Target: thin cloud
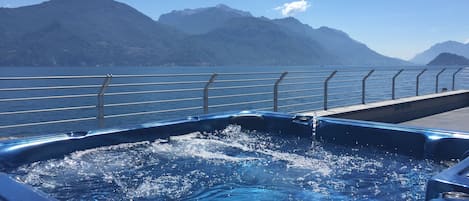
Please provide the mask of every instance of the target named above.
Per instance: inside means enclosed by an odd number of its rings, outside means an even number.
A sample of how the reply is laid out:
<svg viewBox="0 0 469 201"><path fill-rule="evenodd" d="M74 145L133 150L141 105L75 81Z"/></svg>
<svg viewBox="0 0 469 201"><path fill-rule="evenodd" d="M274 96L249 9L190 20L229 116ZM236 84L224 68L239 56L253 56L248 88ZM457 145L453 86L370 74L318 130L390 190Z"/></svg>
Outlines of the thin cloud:
<svg viewBox="0 0 469 201"><path fill-rule="evenodd" d="M469 44L469 38L467 38L464 43Z"/></svg>
<svg viewBox="0 0 469 201"><path fill-rule="evenodd" d="M286 3L281 6L275 8L275 10L279 10L283 16L291 16L295 14L300 12L304 12L311 6L309 2L305 0L298 0L300 1L295 1L288 3Z"/></svg>

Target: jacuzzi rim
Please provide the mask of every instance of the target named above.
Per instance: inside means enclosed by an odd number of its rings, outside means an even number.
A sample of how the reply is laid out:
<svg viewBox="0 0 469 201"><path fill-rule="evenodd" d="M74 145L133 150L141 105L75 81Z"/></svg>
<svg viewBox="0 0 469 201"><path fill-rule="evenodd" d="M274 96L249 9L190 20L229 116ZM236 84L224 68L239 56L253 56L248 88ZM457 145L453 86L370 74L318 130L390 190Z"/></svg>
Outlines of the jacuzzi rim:
<svg viewBox="0 0 469 201"><path fill-rule="evenodd" d="M80 140L94 137L95 136L102 136L115 134L119 132L123 132L141 129L174 125L185 123L190 123L201 122L207 120L211 120L235 118L262 118L267 117L288 119L296 123L312 126L315 119L320 126L322 122L344 123L355 126L359 126L380 129L390 129L400 131L407 131L421 134L434 141L445 139L469 139L469 134L462 131L455 131L408 126L375 122L322 117L316 117L316 119L311 116L303 115L295 115L283 113L256 111L232 111L227 112L188 117L170 120L156 121L128 127L119 127L80 132L76 133L60 133L0 141L0 157L4 156L6 151L13 151L19 147L35 146L39 144L72 140ZM431 178L435 180L441 180L445 179L449 181L460 174L462 165L465 170L469 167L469 158L442 172ZM0 171L1 180L10 177ZM19 188L24 188L28 189L32 187L20 183ZM42 197L44 197L44 193L32 190ZM4 198L4 195L0 189L0 198ZM46 196L44 200L55 200ZM4 199L10 200L8 196ZM461 181L459 177L456 181Z"/></svg>

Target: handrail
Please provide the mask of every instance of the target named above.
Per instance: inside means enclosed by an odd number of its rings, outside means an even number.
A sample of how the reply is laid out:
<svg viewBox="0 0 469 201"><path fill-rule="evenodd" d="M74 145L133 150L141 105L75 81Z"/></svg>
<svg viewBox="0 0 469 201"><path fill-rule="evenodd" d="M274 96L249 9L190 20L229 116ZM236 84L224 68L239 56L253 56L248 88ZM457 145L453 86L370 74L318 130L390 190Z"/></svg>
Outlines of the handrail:
<svg viewBox="0 0 469 201"><path fill-rule="evenodd" d="M0 77L0 80L10 81L15 80L26 80L49 79L80 79L89 78L104 79L107 75L75 75L71 76L63 75L61 76L29 76L7 77ZM128 74L114 75L113 78L132 78L155 77L178 77L211 76L213 73L191 73L179 74ZM224 73L217 73L220 75L264 75L269 74L273 75L280 74L283 72L268 71L260 72L246 72ZM315 70L307 71L287 71L291 74L306 74L330 73L337 69L333 69L329 70L323 70L313 71ZM359 72L368 71L374 68L365 67L367 68L342 69L337 71L344 72ZM415 66L415 68L411 67L406 67L406 71L419 71L423 68L420 66ZM375 69L375 70L383 72L395 71L395 69L389 68L382 68L380 69ZM445 69L458 69L462 67L448 67Z"/></svg>
<svg viewBox="0 0 469 201"><path fill-rule="evenodd" d="M98 98L98 102L96 108L97 106L98 110L97 118L99 122L99 126L102 127L104 127L104 94L112 79L112 74L108 74L104 80L97 97Z"/></svg>
<svg viewBox="0 0 469 201"><path fill-rule="evenodd" d="M322 95L308 95L304 96L300 96L292 97L277 99L280 101L292 100L306 98L318 97L322 97Z"/></svg>
<svg viewBox="0 0 469 201"><path fill-rule="evenodd" d="M413 86L414 83L415 85L415 81L403 81L398 83L403 84L411 84Z"/></svg>
<svg viewBox="0 0 469 201"><path fill-rule="evenodd" d="M210 89L213 90L217 90L234 89L244 89L249 88L266 87L270 87L274 85L275 84L260 84L258 85L247 85L241 86L225 87L214 87Z"/></svg>
<svg viewBox="0 0 469 201"><path fill-rule="evenodd" d="M370 70L372 71L368 72L362 80L362 104L365 104L366 92L366 80L373 74L375 70Z"/></svg>
<svg viewBox="0 0 469 201"><path fill-rule="evenodd" d="M52 124L65 123L74 122L85 121L94 120L97 118L95 117L89 117L85 118L80 118L61 120L50 121L40 122L28 123L22 124L8 125L4 126L0 126L0 129L12 128L16 128L30 126L47 125Z"/></svg>
<svg viewBox="0 0 469 201"><path fill-rule="evenodd" d="M401 69L393 76L392 81L392 98L394 101L395 97L395 87L396 79L404 70L405 69Z"/></svg>
<svg viewBox="0 0 469 201"><path fill-rule="evenodd" d="M285 78L285 80L300 79L310 79L321 78L325 78L325 76L300 76L298 77L289 77Z"/></svg>
<svg viewBox="0 0 469 201"><path fill-rule="evenodd" d="M442 73L446 71L446 68L443 68L436 76L436 82L435 89L435 93L438 93L439 85L439 78Z"/></svg>
<svg viewBox="0 0 469 201"><path fill-rule="evenodd" d="M416 80L416 96L419 96L419 90L420 78L427 70L426 68L424 69L417 75Z"/></svg>
<svg viewBox="0 0 469 201"><path fill-rule="evenodd" d="M187 81L183 82L149 82L135 83L117 84L110 84L109 87L120 87L137 86L144 86L161 85L174 85L191 84L206 83L206 81Z"/></svg>
<svg viewBox="0 0 469 201"><path fill-rule="evenodd" d="M310 88L306 89L302 89L292 90L287 90L279 91L279 93L292 93L301 92L312 91L317 90L321 90L324 88Z"/></svg>
<svg viewBox="0 0 469 201"><path fill-rule="evenodd" d="M356 90L358 91L349 91L341 93L333 93L327 94L330 96L345 95L349 94L353 94L363 92L360 90Z"/></svg>
<svg viewBox="0 0 469 201"><path fill-rule="evenodd" d="M202 109L202 107L191 107L187 108L182 108L176 109L164 110L154 111L140 112L130 113L120 114L108 115L104 117L106 118L115 118L131 116L142 115L154 114L161 113L173 112L180 111L194 110L198 109Z"/></svg>
<svg viewBox="0 0 469 201"><path fill-rule="evenodd" d="M72 95L54 96L41 96L37 97L21 98L14 98L0 99L0 102L5 102L22 101L41 100L56 99L75 98L91 97L95 97L97 95L95 94L80 94L76 95Z"/></svg>
<svg viewBox="0 0 469 201"><path fill-rule="evenodd" d="M324 110L327 110L328 108L328 104L327 106L328 100L328 84L329 82L334 76L338 71L333 71L326 79L324 83Z"/></svg>
<svg viewBox="0 0 469 201"><path fill-rule="evenodd" d="M94 78L105 78L105 75L89 75L87 76L45 76L27 77L0 77L0 80L31 80L48 79L75 79Z"/></svg>
<svg viewBox="0 0 469 201"><path fill-rule="evenodd" d="M339 83L354 82L362 81L362 79L353 79L351 80L341 80L337 82ZM340 77L335 77L338 78Z"/></svg>
<svg viewBox="0 0 469 201"><path fill-rule="evenodd" d="M163 93L178 92L182 92L199 91L203 89L204 88L189 88L187 89L167 90L155 90L139 91L135 91L119 92L107 93L103 95L108 96L126 95L142 94L157 93Z"/></svg>
<svg viewBox="0 0 469 201"><path fill-rule="evenodd" d="M463 68L459 68L458 70L453 73L452 78L452 88L453 92L455 89L455 85L456 75L461 71L462 71Z"/></svg>
<svg viewBox="0 0 469 201"><path fill-rule="evenodd" d="M289 82L287 82L285 83L280 84L283 86L294 85L303 85L316 84L320 84L324 82L291 82L293 83Z"/></svg>
<svg viewBox="0 0 469 201"><path fill-rule="evenodd" d="M10 88L6 88L0 89L0 92L5 91L20 91L39 90L43 90L62 89L73 89L92 88L99 88L102 86L100 85L78 85L74 86L73 85L69 86L61 86L45 87L47 86L41 87L28 87Z"/></svg>
<svg viewBox="0 0 469 201"><path fill-rule="evenodd" d="M213 96L209 96L210 99L216 99L227 98L242 97L249 96L262 95L266 95L273 94L273 92L260 92L258 93L253 93L237 94L229 95Z"/></svg>
<svg viewBox="0 0 469 201"><path fill-rule="evenodd" d="M330 99L329 102L334 102L348 100L355 98L359 98L362 96L350 96L346 98L336 99Z"/></svg>
<svg viewBox="0 0 469 201"><path fill-rule="evenodd" d="M339 86L335 87L328 87L328 89L340 89L349 88L352 86ZM358 87L359 87L359 85L355 86Z"/></svg>
<svg viewBox="0 0 469 201"><path fill-rule="evenodd" d="M292 104L279 106L279 108L295 107L298 106L309 105L314 104L321 103L321 101L316 101L318 102L310 102L304 103Z"/></svg>
<svg viewBox="0 0 469 201"><path fill-rule="evenodd" d="M53 108L45 109L25 110L14 111L6 112L0 112L0 115L9 115L22 114L35 113L52 112L63 111L74 110L89 109L93 109L97 107L94 105L91 106L84 106L66 107Z"/></svg>
<svg viewBox="0 0 469 201"><path fill-rule="evenodd" d="M251 101L245 102L233 103L225 104L221 104L210 106L208 107L211 108L223 107L232 106L243 105L250 104L263 103L272 102L272 101L270 98L269 100L265 100Z"/></svg>
<svg viewBox="0 0 469 201"><path fill-rule="evenodd" d="M258 79L247 79L231 80L217 80L217 83L235 82L244 82L259 81L274 81L278 79L279 78L260 78Z"/></svg>
<svg viewBox="0 0 469 201"><path fill-rule="evenodd" d="M224 107L238 106L242 108L250 109L254 103L258 110L278 111L279 109L294 108L298 111L310 111L320 108L327 110L331 107L338 107L343 103L351 104L350 99L358 103L364 104L368 101L376 101L392 99L396 99L396 88L401 94L400 98L414 95L411 89L413 83L408 78L416 79L415 95L419 95L420 90L432 93L431 83L435 82L435 94L442 83L452 90L456 90L455 82L468 78L467 68L450 68L429 69L420 67L415 69L400 69L396 74L396 69L350 69L307 71L208 73L152 74L140 75L95 75L0 77L0 82L7 84L0 86L0 103L6 107L0 109L0 118L5 119L1 123L8 125L0 125L0 129L15 129L38 126L86 121L95 121L99 127L104 127L106 119L165 113L192 114L208 113L210 108L224 108L216 111L225 111ZM391 98L389 91L383 91L388 79L392 79ZM57 116L50 116L60 114L66 114L67 119L49 120ZM406 70L405 81L396 82L397 77ZM379 81L379 86L372 85L365 86L372 81ZM74 84L76 80L87 80L82 84ZM461 88L469 88L465 82L461 82ZM92 97L97 97L95 104L90 103ZM32 82L31 86L27 85L29 80L42 80ZM126 107L123 113L118 114L121 107ZM95 110L95 117L82 117L90 115ZM422 76L426 71L432 71L426 76ZM451 74L442 74L451 69ZM103 84L89 84L97 81ZM35 119L40 121L34 122L26 122ZM54 107L53 101L60 103ZM32 119L27 115L36 115ZM24 92L31 92L31 96ZM217 93L210 96L211 92ZM70 80L75 81L66 84ZM50 82L46 80L55 80Z"/></svg>
<svg viewBox="0 0 469 201"><path fill-rule="evenodd" d="M209 97L209 91L208 91L210 86L215 80L218 75L219 74L214 73L214 75L213 73L209 80L206 84L204 88L204 94L203 98L204 102L203 109L204 107L204 113L206 114L208 113L209 105L208 99Z"/></svg>
<svg viewBox="0 0 469 201"><path fill-rule="evenodd" d="M273 111L276 112L278 111L278 92L279 84L283 81L286 76L287 76L288 72L285 72L280 75L280 76L276 81L274 85L274 96L273 101L274 99Z"/></svg>
<svg viewBox="0 0 469 201"><path fill-rule="evenodd" d="M200 100L203 98L197 97L195 98L187 98L175 99L165 100L145 101L133 102L119 103L109 104L105 104L104 107L111 107L128 106L137 105L150 104L167 103L179 102L188 101Z"/></svg>
<svg viewBox="0 0 469 201"><path fill-rule="evenodd" d="M276 72L272 71L272 72L265 71L263 72L244 72L228 73L219 73L217 74L225 76L228 75L230 76L235 75L242 75L240 76L249 75L277 75L283 73L281 72Z"/></svg>

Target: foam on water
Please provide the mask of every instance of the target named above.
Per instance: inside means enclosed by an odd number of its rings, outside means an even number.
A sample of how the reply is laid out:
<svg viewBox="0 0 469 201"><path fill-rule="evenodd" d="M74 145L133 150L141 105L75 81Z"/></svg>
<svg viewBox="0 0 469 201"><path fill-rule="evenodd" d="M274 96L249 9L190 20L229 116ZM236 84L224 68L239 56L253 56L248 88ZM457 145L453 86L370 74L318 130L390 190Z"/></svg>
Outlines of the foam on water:
<svg viewBox="0 0 469 201"><path fill-rule="evenodd" d="M425 184L428 178L450 165L418 160L403 156L387 153L369 148L354 149L334 145L317 143L312 145L311 141L288 135L269 134L252 131L244 131L238 126L232 125L223 130L212 133L193 133L172 137L168 140L161 140L117 145L75 152L61 159L54 159L25 165L11 172L19 181L32 185L61 200L218 200L315 200L319 199L334 200L357 200L368 199L391 200L416 200L424 198Z"/></svg>

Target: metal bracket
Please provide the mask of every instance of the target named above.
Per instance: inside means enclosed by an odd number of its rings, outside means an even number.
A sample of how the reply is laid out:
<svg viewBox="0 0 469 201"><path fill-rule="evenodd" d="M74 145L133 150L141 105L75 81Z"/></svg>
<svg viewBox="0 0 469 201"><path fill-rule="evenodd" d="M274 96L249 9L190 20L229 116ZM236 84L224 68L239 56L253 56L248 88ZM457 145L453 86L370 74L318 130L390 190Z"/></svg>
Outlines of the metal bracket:
<svg viewBox="0 0 469 201"><path fill-rule="evenodd" d="M397 72L399 73L397 73L393 76L392 83L392 100L395 100L395 81L398 76L405 70L403 69L402 69Z"/></svg>
<svg viewBox="0 0 469 201"><path fill-rule="evenodd" d="M456 75L464 68L460 68L455 72L453 73L452 80L452 89L454 92L455 88L455 81Z"/></svg>
<svg viewBox="0 0 469 201"><path fill-rule="evenodd" d="M375 70L374 69L372 70L363 78L362 83L362 104L365 104L366 88L366 80L373 74Z"/></svg>
<svg viewBox="0 0 469 201"><path fill-rule="evenodd" d="M209 88L211 85L215 80L218 75L219 74L216 73L212 74L212 75L209 80L206 84L204 88L204 98L203 96L204 104L203 106L204 110L204 114L208 114L208 110L209 106L208 97Z"/></svg>
<svg viewBox="0 0 469 201"><path fill-rule="evenodd" d="M436 76L436 82L435 89L435 93L438 93L439 83L439 77L446 69L447 68L443 68Z"/></svg>
<svg viewBox="0 0 469 201"><path fill-rule="evenodd" d="M104 127L104 95L106 90L110 83L112 79L112 74L107 74L104 80L97 97L98 98L98 102L97 107L98 111L97 118L99 123L99 127Z"/></svg>
<svg viewBox="0 0 469 201"><path fill-rule="evenodd" d="M326 79L324 83L324 110L327 110L328 108L327 101L328 103L328 83L335 75L338 71L336 70L332 72Z"/></svg>
<svg viewBox="0 0 469 201"><path fill-rule="evenodd" d="M273 106L273 110L274 112L278 112L278 91L279 85L283 80L288 73L289 72L283 72L279 78L280 79L276 80L274 87L274 91L273 104L274 104Z"/></svg>
<svg viewBox="0 0 469 201"><path fill-rule="evenodd" d="M416 80L416 96L419 96L419 86L421 74L422 75L428 70L426 69L423 70L417 75Z"/></svg>

